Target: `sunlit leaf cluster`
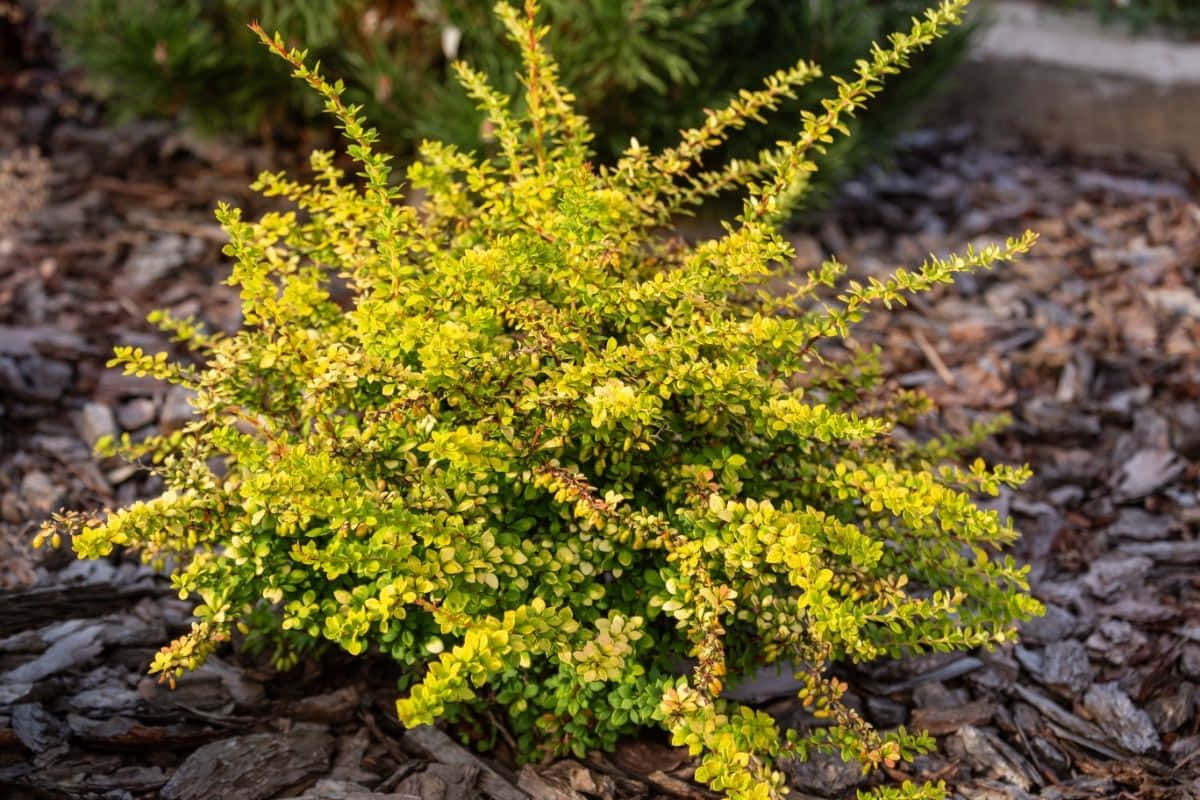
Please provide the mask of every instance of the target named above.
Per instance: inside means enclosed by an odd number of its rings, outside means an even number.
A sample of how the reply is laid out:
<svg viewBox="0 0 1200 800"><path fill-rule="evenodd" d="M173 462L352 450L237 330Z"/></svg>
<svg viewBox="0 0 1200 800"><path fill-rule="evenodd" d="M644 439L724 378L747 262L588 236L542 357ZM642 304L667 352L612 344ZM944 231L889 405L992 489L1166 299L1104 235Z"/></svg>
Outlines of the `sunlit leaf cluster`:
<svg viewBox="0 0 1200 800"><path fill-rule="evenodd" d="M633 143L617 166L597 169L590 160L589 128L560 84L532 0L523 8L497 7L524 60L521 97L510 99L468 66L458 73L495 128L496 155L484 158L433 142L400 182L356 107L280 39L259 34L320 95L343 129L357 174L347 176L332 153L315 152L308 182L266 173L256 188L294 206L253 220L220 207L246 324L232 336L210 336L191 321L157 320L196 349L196 365L178 365L136 349L120 349L114 363L191 388L197 419L171 436L115 448L154 463L168 485L160 497L85 519L61 518L80 557L98 557L121 545L171 569L179 592L200 599L194 630L159 653L152 669L169 678L194 667L237 631L274 642L276 662L287 667L321 643L388 654L405 667L409 685L396 710L406 725L501 707L526 759L612 746L620 736L656 724L702 759L696 777L735 799L780 797L784 787L776 760L830 750L870 768L893 765L929 748L929 738L903 730L876 731L842 700L847 686L828 675L829 662L994 645L1012 639L1014 622L1037 613L1022 569L998 550L1017 536L1010 524L974 501L1026 478L1025 468L953 463L972 438L914 443L891 434L929 407L917 395L883 397L879 370L847 337L864 314L1029 250L1031 235L926 263L865 284L844 281L835 260L769 294L760 288L787 271L793 253L775 224L800 194L816 153L907 59L958 20L966 0L947 0L866 56L795 136L755 162L699 171L703 154L820 72L808 62L778 72L658 154ZM805 683L800 697L824 725L782 733L772 718L721 696L762 664L787 663ZM671 232L669 222L715 192L741 189L745 206L719 237L691 245ZM879 797L934 798L939 787L883 789Z"/></svg>

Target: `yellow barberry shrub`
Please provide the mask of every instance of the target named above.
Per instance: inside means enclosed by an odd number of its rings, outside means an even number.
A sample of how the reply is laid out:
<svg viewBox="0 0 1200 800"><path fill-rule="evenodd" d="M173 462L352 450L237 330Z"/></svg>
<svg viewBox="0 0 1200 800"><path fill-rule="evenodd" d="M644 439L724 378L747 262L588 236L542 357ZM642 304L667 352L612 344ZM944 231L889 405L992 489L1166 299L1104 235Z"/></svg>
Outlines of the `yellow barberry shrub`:
<svg viewBox="0 0 1200 800"><path fill-rule="evenodd" d="M171 563L177 590L200 599L194 630L162 651L151 668L167 677L193 667L237 629L272 638L284 667L321 642L389 654L412 678L398 715L409 726L493 704L504 711L526 759L612 746L619 736L656 724L702 759L696 777L735 799L779 797L785 790L774 760L825 749L872 767L894 764L932 746L925 735L875 730L842 701L846 686L828 675L829 663L1005 643L1017 621L1037 613L1022 568L996 553L1016 532L973 499L1023 481L1025 468L954 465L954 442L904 443L890 433L929 407L917 394L886 395L870 352L851 357L850 329L867 312L1027 251L1032 235L926 263L865 284L842 280L843 266L832 260L770 294L762 289L794 255L776 225L803 192L812 157L909 57L958 21L967 0L947 0L867 55L795 135L755 160L702 171L698 162L730 133L778 106L821 72L807 61L771 75L657 154L634 143L615 167L599 169L589 161L589 129L559 82L532 0L522 10L501 4L497 12L523 54L523 92L511 99L466 65L457 74L491 120L495 150L482 156L430 141L400 183L357 109L277 37L260 36L318 92L343 129L358 175L345 176L331 152L314 152L309 183L265 173L256 188L295 206L248 222L235 208L219 207L245 315L241 331L213 336L189 320L158 319L198 354L192 365L122 347L113 363L193 389L196 420L171 436L116 445L126 456L151 460L167 482L162 496L87 518L59 517L82 558L135 547L149 563ZM723 698L724 688L773 662L790 664L805 684L800 697L828 726L782 735L771 717ZM719 236L691 245L671 232L671 222L725 189L745 192L744 208ZM939 787L876 789L876 797L938 798Z"/></svg>

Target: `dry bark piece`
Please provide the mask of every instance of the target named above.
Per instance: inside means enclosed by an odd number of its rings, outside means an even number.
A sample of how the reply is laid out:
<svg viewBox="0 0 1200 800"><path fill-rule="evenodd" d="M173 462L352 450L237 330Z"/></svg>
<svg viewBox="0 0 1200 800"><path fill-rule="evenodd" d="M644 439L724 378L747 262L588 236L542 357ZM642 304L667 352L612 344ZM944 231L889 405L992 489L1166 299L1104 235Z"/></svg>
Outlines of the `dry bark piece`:
<svg viewBox="0 0 1200 800"><path fill-rule="evenodd" d="M839 755L812 751L807 760L802 761L793 758L781 759L779 766L788 777L789 785L796 787L803 791L832 795L838 795L863 782L865 778L861 764L856 760L844 761Z"/></svg>
<svg viewBox="0 0 1200 800"><path fill-rule="evenodd" d="M162 595L161 584L157 585L151 580L123 580L117 585L104 581L83 585L53 586L20 591L0 592L0 635L14 635L23 631L36 636L40 634L28 629L46 626L44 630L54 629L58 620L69 618L62 624L71 626L71 632L90 624L86 618L100 615L128 606L149 595ZM10 674L0 675L0 684L13 679ZM50 645L49 640L39 648L24 652L40 652ZM107 562L71 562L80 565L94 565ZM156 642L161 643L163 635Z"/></svg>
<svg viewBox="0 0 1200 800"><path fill-rule="evenodd" d="M974 784L959 786L958 793L966 800L1035 800L1031 795L1017 787L993 781L984 780Z"/></svg>
<svg viewBox="0 0 1200 800"><path fill-rule="evenodd" d="M1140 543L1131 543L1120 546L1119 552L1150 558L1157 562L1163 562L1169 564L1190 564L1200 562L1200 539L1191 541L1167 541Z"/></svg>
<svg viewBox="0 0 1200 800"><path fill-rule="evenodd" d="M173 386L167 392L159 417L159 426L163 434L170 434L182 428L189 422L197 417L191 403L193 391L181 386Z"/></svg>
<svg viewBox="0 0 1200 800"><path fill-rule="evenodd" d="M35 682L58 673L87 663L100 654L104 645L103 635L104 624L93 624L79 629L57 640L43 653L35 659L8 671L0 676L0 683Z"/></svg>
<svg viewBox="0 0 1200 800"><path fill-rule="evenodd" d="M1019 665L1015 658L1002 651L998 650L991 652L982 652L980 656L985 665L983 669L973 672L967 677L967 681L970 685L987 694L1007 689L1018 678L1020 671Z"/></svg>
<svg viewBox="0 0 1200 800"><path fill-rule="evenodd" d="M1081 192L1105 192L1132 199L1167 199L1171 198L1186 199L1188 195L1187 190L1174 182L1111 174L1104 171L1088 169L1074 171L1073 182Z"/></svg>
<svg viewBox="0 0 1200 800"><path fill-rule="evenodd" d="M1169 416L1172 424L1171 439L1171 445L1185 457L1194 460L1200 455L1200 410L1193 401L1176 404L1169 411Z"/></svg>
<svg viewBox="0 0 1200 800"><path fill-rule="evenodd" d="M689 760L688 751L681 747L672 747L652 741L636 739L620 741L611 757L614 764L621 769L633 775L646 776L657 771L667 773L677 769Z"/></svg>
<svg viewBox="0 0 1200 800"><path fill-rule="evenodd" d="M1200 644L1192 643L1184 644L1180 654L1179 663L1180 671L1189 678L1200 679Z"/></svg>
<svg viewBox="0 0 1200 800"><path fill-rule="evenodd" d="M124 291L141 292L205 252L209 247L203 240L172 234L167 234L141 245L131 253L118 280Z"/></svg>
<svg viewBox="0 0 1200 800"><path fill-rule="evenodd" d="M1048 687L1071 697L1078 697L1092 682L1094 675L1085 646L1077 640L1069 639L1049 644L1041 653L1033 653L1018 647L1017 656L1037 681Z"/></svg>
<svg viewBox="0 0 1200 800"><path fill-rule="evenodd" d="M913 702L919 709L943 709L956 707L966 702L968 697L965 689L950 690L941 681L931 680L918 685L913 692Z"/></svg>
<svg viewBox="0 0 1200 800"><path fill-rule="evenodd" d="M747 677L724 691L721 696L741 702L758 705L784 697L793 697L804 684L795 678L797 670L792 664L777 663L760 667Z"/></svg>
<svg viewBox="0 0 1200 800"><path fill-rule="evenodd" d="M37 703L23 703L13 707L11 714L11 725L16 736L27 749L36 754L41 754L61 746L66 740L69 732L67 726L62 720L47 712L43 706Z"/></svg>
<svg viewBox="0 0 1200 800"><path fill-rule="evenodd" d="M978 726L985 725L991 721L996 711L996 704L986 700L978 700L964 705L945 708L920 708L913 711L909 728L918 731L923 730L934 736L942 736L956 731L965 726Z"/></svg>
<svg viewBox="0 0 1200 800"><path fill-rule="evenodd" d="M646 780L658 790L668 795L686 800L715 800L719 798L718 794L687 782L661 771L654 771L645 776Z"/></svg>
<svg viewBox="0 0 1200 800"><path fill-rule="evenodd" d="M1178 730L1192 720L1197 702L1200 698L1200 688L1195 684L1185 681L1178 686L1173 692L1152 698L1145 706L1145 710L1160 735L1170 734Z"/></svg>
<svg viewBox="0 0 1200 800"><path fill-rule="evenodd" d="M220 735L221 731L209 726L183 725L170 724L164 725L144 724L136 719L124 716L114 716L101 720L94 720L75 713L68 713L67 723L74 738L87 745L104 749L135 750L147 747L170 749L193 747L207 744Z"/></svg>
<svg viewBox="0 0 1200 800"><path fill-rule="evenodd" d="M962 727L950 736L946 742L947 752L965 761L979 773L996 777L1025 791L1042 782L1035 769L992 731L967 725Z"/></svg>
<svg viewBox="0 0 1200 800"><path fill-rule="evenodd" d="M0 355L18 357L26 357L45 356L53 358L74 359L89 355L103 355L104 349L90 343L82 336L74 332L50 326L39 325L25 326L14 326L0 325Z"/></svg>
<svg viewBox="0 0 1200 800"><path fill-rule="evenodd" d="M866 700L867 713L870 720L877 728L888 729L906 724L909 716L908 706L885 697L869 696Z"/></svg>
<svg viewBox="0 0 1200 800"><path fill-rule="evenodd" d="M347 722L352 719L361 702L359 691L355 686L349 685L329 693L306 697L288 705L287 713L292 719L327 724L338 724Z"/></svg>
<svg viewBox="0 0 1200 800"><path fill-rule="evenodd" d="M1106 619L1101 621L1097 628L1088 638L1086 644L1090 650L1100 655L1112 664L1124 665L1148 643L1148 637L1128 622L1117 619Z"/></svg>
<svg viewBox="0 0 1200 800"><path fill-rule="evenodd" d="M159 714L176 715L181 711L194 713L223 714L232 712L237 705L218 676L212 672L202 673L186 673L178 677L176 687L172 689L149 676L143 677L138 685L139 697L143 699L148 714Z"/></svg>
<svg viewBox="0 0 1200 800"><path fill-rule="evenodd" d="M36 356L18 359L0 355L0 388L7 396L35 403L55 402L71 387L74 371L69 364ZM34 413L24 412L19 416L34 416Z"/></svg>
<svg viewBox="0 0 1200 800"><path fill-rule="evenodd" d="M614 764L610 759L611 753L606 754L600 751L590 751L587 756L586 765L594 775L604 776L612 780L615 786L616 797L626 800L643 800L649 793L647 784L642 780L634 777Z"/></svg>
<svg viewBox="0 0 1200 800"><path fill-rule="evenodd" d="M1162 623L1173 619L1179 615L1179 610L1153 600L1144 600L1136 598L1126 597L1120 599L1115 603L1103 607L1098 610L1102 615L1114 617L1136 623Z"/></svg>
<svg viewBox="0 0 1200 800"><path fill-rule="evenodd" d="M451 764L429 763L422 770L407 776L397 784L393 794L381 795L376 796L397 800L407 800L414 797L431 800L477 800L480 796L479 780L480 770L478 766L467 764ZM349 798L346 800L358 800L358 798Z"/></svg>
<svg viewBox="0 0 1200 800"><path fill-rule="evenodd" d="M1082 580L1082 584L1091 591L1093 595L1102 599L1108 598L1130 587L1138 585L1153 566L1152 558L1141 555L1128 555L1121 553L1109 553L1096 560Z"/></svg>
<svg viewBox="0 0 1200 800"><path fill-rule="evenodd" d="M1139 499L1155 492L1174 481L1183 474L1187 466L1186 462L1170 449L1142 449L1124 462L1113 477L1114 499L1118 502L1127 502Z"/></svg>
<svg viewBox="0 0 1200 800"><path fill-rule="evenodd" d="M913 670L919 673L913 677L893 683L884 685L878 685L863 683L874 693L884 695L891 695L907 691L933 681L947 681L967 674L986 666L982 660L973 656L952 656L939 665L925 671ZM935 653L934 656L942 656Z"/></svg>
<svg viewBox="0 0 1200 800"><path fill-rule="evenodd" d="M1104 398L1101 407L1107 416L1115 417L1124 422L1130 420L1136 410L1140 410L1153 396L1153 388L1146 385L1140 385L1116 392L1109 396Z"/></svg>
<svg viewBox="0 0 1200 800"><path fill-rule="evenodd" d="M39 434L33 437L31 442L35 448L52 456L61 462L68 463L88 460L90 455L85 445L75 436Z"/></svg>
<svg viewBox="0 0 1200 800"><path fill-rule="evenodd" d="M46 473L36 470L24 474L21 482L19 492L21 498L35 511L42 514L47 514L58 509L65 493L64 487L54 484Z"/></svg>
<svg viewBox="0 0 1200 800"><path fill-rule="evenodd" d="M168 638L167 627L161 618L144 619L134 614L120 614L105 617L104 641L109 645L121 647L161 647L161 643Z"/></svg>
<svg viewBox="0 0 1200 800"><path fill-rule="evenodd" d="M1195 753L1200 752L1200 734L1193 734L1195 735L1182 736L1175 739L1170 745L1168 749L1168 753L1175 761L1182 761L1185 759L1196 759Z"/></svg>
<svg viewBox="0 0 1200 800"><path fill-rule="evenodd" d="M117 421L125 431L134 431L144 427L154 422L157 415L157 409L154 401L146 397L138 397L123 403L117 407L116 414Z"/></svg>
<svg viewBox="0 0 1200 800"><path fill-rule="evenodd" d="M1200 319L1200 298L1192 289L1185 287L1163 287L1143 290L1143 295L1152 307L1162 312L1187 316L1196 319Z"/></svg>
<svg viewBox="0 0 1200 800"><path fill-rule="evenodd" d="M280 791L321 773L329 767L335 741L325 729L314 726L298 726L286 734L264 733L228 738L205 745L194 752L181 764L161 791L161 800L207 800L215 796L231 800L260 800L271 797Z"/></svg>
<svg viewBox="0 0 1200 800"><path fill-rule="evenodd" d="M406 731L402 737L405 742L427 753L435 760L443 764L475 766L479 769L479 787L482 792L496 800L527 800L527 795L481 759L453 741L450 737L435 727L423 725Z"/></svg>
<svg viewBox="0 0 1200 800"><path fill-rule="evenodd" d="M160 767L127 766L116 770L110 774L89 774L86 782L89 789L118 789L133 793L153 792L167 782L167 776Z"/></svg>
<svg viewBox="0 0 1200 800"><path fill-rule="evenodd" d="M133 712L142 701L142 697L137 691L120 686L103 686L82 691L68 698L66 702L67 707L85 714L120 714Z"/></svg>
<svg viewBox="0 0 1200 800"><path fill-rule="evenodd" d="M1033 756L1040 764L1060 773L1066 773L1071 767L1072 761L1060 748L1047 739L1040 736L1030 736L1029 743L1034 752Z"/></svg>
<svg viewBox="0 0 1200 800"><path fill-rule="evenodd" d="M1032 426L1040 436L1055 441L1078 439L1089 440L1098 436L1101 431L1099 417L1083 414L1071 407L1063 405L1044 397L1035 397L1023 406L1021 417Z"/></svg>
<svg viewBox="0 0 1200 800"><path fill-rule="evenodd" d="M1045 614L1025 622L1020 623L1019 628L1022 642L1033 644L1047 644L1065 639L1073 633L1077 625L1076 616L1060 606L1052 603L1045 603Z"/></svg>
<svg viewBox="0 0 1200 800"><path fill-rule="evenodd" d="M324 778L317 781L311 789L301 795L297 796L294 800L407 800L411 797L418 797L423 799L427 796L432 798L438 796L432 792L426 795L410 790L414 788L422 789L426 787L411 787L403 793L395 792L377 792L369 790L359 784L347 780Z"/></svg>
<svg viewBox="0 0 1200 800"><path fill-rule="evenodd" d="M328 777L364 785L374 785L380 783L380 776L362 767L363 758L370 746L371 732L367 727L360 727L353 734L338 737L335 759Z"/></svg>
<svg viewBox="0 0 1200 800"><path fill-rule="evenodd" d="M1118 789L1117 785L1111 777L1105 776L1081 776L1044 789L1041 795L1041 800L1095 800L1114 796Z"/></svg>
<svg viewBox="0 0 1200 800"><path fill-rule="evenodd" d="M1110 735L1125 749L1133 753L1142 754L1160 750L1161 743L1149 716L1133 704L1127 694L1121 690L1116 682L1094 684L1083 697L1083 705L1103 730Z"/></svg>
<svg viewBox="0 0 1200 800"><path fill-rule="evenodd" d="M120 432L112 408L105 404L97 402L90 402L85 404L78 417L77 426L81 437L89 449L94 447L103 436L114 437Z"/></svg>
<svg viewBox="0 0 1200 800"><path fill-rule="evenodd" d="M123 398L145 396L154 396L162 391L162 382L148 376L127 375L116 369L106 369L99 374L93 393L96 399L108 402L114 402ZM122 341L128 340L129 336L121 336ZM163 348L154 348L154 352Z"/></svg>
<svg viewBox="0 0 1200 800"><path fill-rule="evenodd" d="M1175 629L1174 632L1176 635L1193 642L1200 642L1200 624L1183 625Z"/></svg>
<svg viewBox="0 0 1200 800"><path fill-rule="evenodd" d="M0 683L0 708L8 708L30 697L32 689L34 688L34 683L30 682L14 682L12 683Z"/></svg>
<svg viewBox="0 0 1200 800"><path fill-rule="evenodd" d="M224 694L242 708L251 708L259 704L265 696L265 690L259 682L252 679L242 670L231 666L215 656L210 656L199 668L188 675L198 682L212 682L213 677L220 684ZM186 683L177 679L177 687L185 687Z"/></svg>
<svg viewBox="0 0 1200 800"><path fill-rule="evenodd" d="M591 770L573 759L564 759L540 771L542 777L566 783L572 789L592 797L598 797L604 800L612 800L616 792L615 782L608 775Z"/></svg>
<svg viewBox="0 0 1200 800"><path fill-rule="evenodd" d="M1077 737L1098 742L1104 739L1104 733L1095 725L1063 709L1052 700L1034 690L1016 683L1012 688L1014 693L1027 703L1035 708L1050 722L1065 730L1073 732Z"/></svg>
<svg viewBox="0 0 1200 800"><path fill-rule="evenodd" d="M585 796L576 790L567 782L560 780L550 779L540 774L530 765L525 765L521 770L518 776L518 787L525 792L534 800L586 800Z"/></svg>

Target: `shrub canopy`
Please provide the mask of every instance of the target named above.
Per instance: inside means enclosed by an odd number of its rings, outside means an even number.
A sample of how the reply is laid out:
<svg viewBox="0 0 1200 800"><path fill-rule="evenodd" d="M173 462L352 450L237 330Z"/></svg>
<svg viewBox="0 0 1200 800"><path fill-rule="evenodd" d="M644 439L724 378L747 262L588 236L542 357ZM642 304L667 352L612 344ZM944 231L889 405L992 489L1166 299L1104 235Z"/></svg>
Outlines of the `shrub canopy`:
<svg viewBox="0 0 1200 800"><path fill-rule="evenodd" d="M752 160L699 172L701 155L821 74L806 60L771 75L659 153L634 144L613 168L591 163L588 126L559 82L531 1L497 8L524 61L520 103L493 89L481 73L460 64L459 77L493 124L498 153L487 159L430 141L400 186L355 107L277 37L263 40L320 94L344 130L359 175L347 177L329 152L313 153L311 182L265 173L256 188L296 206L249 222L235 208L220 207L246 325L231 337L207 333L191 320L156 319L196 350L198 365L120 347L113 363L190 388L198 418L176 434L118 448L131 458L152 458L169 487L160 497L92 517L58 517L83 558L135 546L149 562L170 563L179 592L201 598L194 630L161 651L152 668L168 677L199 663L237 628L274 643L276 660L286 667L317 643L332 642L354 654L377 648L407 667L413 685L396 709L406 725L502 705L526 758L613 746L618 736L657 722L704 759L695 776L734 798L772 798L783 790L775 759L823 748L877 767L930 747L924 735L874 730L840 699L846 687L825 673L829 662L990 645L1011 639L1013 623L1037 612L1021 568L992 549L1015 538L1011 524L972 500L1025 479L1025 468L954 465L954 454L980 437L905 444L889 433L929 408L920 394L885 392L871 352L859 352L848 334L866 311L1027 251L1033 235L926 263L865 284L840 281L844 267L832 259L775 294L761 289L793 256L776 223L801 193L817 152L908 58L957 21L966 0L947 0L869 54L792 139ZM781 736L770 716L721 698L725 686L775 661L789 663L805 683L801 696L826 724ZM732 187L746 192L742 213L716 238L691 246L665 227L706 197ZM877 797L937 797L937 788L908 786Z"/></svg>

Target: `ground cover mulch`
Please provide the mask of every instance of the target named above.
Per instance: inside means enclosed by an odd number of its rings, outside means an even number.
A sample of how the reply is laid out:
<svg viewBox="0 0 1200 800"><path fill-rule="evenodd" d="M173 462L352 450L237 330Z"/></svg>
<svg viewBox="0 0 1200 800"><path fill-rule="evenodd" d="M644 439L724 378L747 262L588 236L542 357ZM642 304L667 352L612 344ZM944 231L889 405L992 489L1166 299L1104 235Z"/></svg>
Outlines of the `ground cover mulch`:
<svg viewBox="0 0 1200 800"><path fill-rule="evenodd" d="M1012 414L1013 426L980 448L986 458L1034 466L1035 479L993 501L1025 534L1014 554L1031 565L1033 588L1049 612L1023 628L1020 644L997 652L941 655L840 670L851 683L854 701L876 725L924 728L938 736L938 752L869 780L942 779L965 800L1200 798L1200 467L1200 194L1193 176L1143 164L980 149L965 130L911 135L898 163L847 185L832 210L793 235L802 269L835 252L859 278L1033 227L1042 237L1035 254L1015 266L976 276L860 326L856 338L877 345L894 385L924 388L941 406L937 425L955 431L996 412ZM135 466L96 460L89 447L101 434L171 430L188 419L186 398L149 381L121 377L103 366L114 343L166 350L171 344L142 320L160 306L232 331L241 321L210 210L218 199L254 204L244 188L258 169L284 162L283 154L202 144L161 123L105 128L53 73L27 72L0 87L0 796L18 798L308 798L360 800L391 798L713 798L689 779L696 763L655 735L624 742L616 752L516 770L501 713L471 729L404 731L394 719L395 668L385 660L337 656L277 675L262 656L228 649L168 692L144 674L153 652L189 626L189 606L173 596L165 580L126 558L77 563L64 553L34 553L28 545L39 522L57 507L94 508L154 495L159 480ZM858 769L831 757L788 766L795 797L846 798L865 783ZM799 703L759 680L750 689L784 725L814 725ZM495 740L484 760L455 743L464 732Z"/></svg>

